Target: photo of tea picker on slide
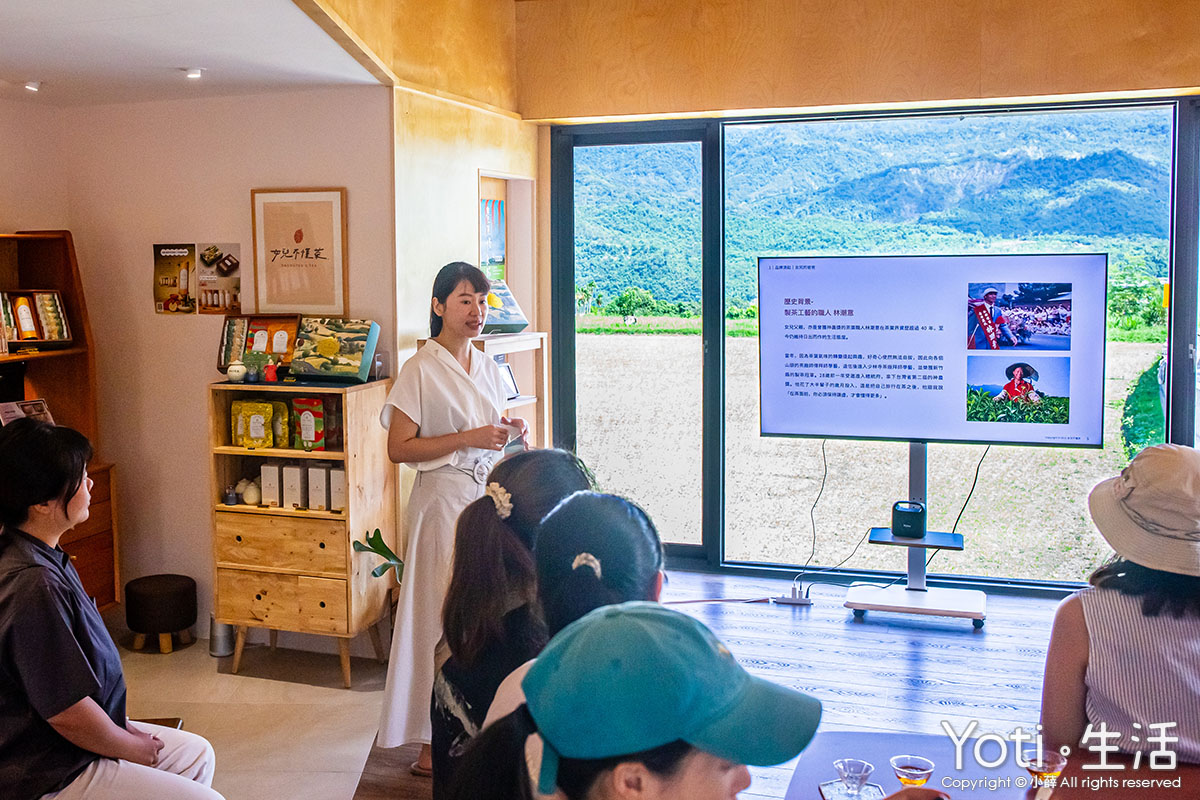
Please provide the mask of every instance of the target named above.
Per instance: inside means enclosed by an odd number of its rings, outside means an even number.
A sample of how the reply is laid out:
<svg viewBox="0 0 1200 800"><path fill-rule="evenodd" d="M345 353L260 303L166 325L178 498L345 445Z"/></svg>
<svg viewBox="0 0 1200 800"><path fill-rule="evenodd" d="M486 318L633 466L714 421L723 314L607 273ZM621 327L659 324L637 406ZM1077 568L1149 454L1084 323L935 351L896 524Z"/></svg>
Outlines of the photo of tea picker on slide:
<svg viewBox="0 0 1200 800"><path fill-rule="evenodd" d="M1072 288L1070 283L993 283L968 283L967 346L968 350L992 350L1014 347L1059 351L1069 351L1071 339L1071 306Z"/></svg>
<svg viewBox="0 0 1200 800"><path fill-rule="evenodd" d="M967 395L966 420L977 422L1027 422L1065 424L1069 422L1070 357L1030 357L1017 361L1002 356L980 355L967 357Z"/></svg>

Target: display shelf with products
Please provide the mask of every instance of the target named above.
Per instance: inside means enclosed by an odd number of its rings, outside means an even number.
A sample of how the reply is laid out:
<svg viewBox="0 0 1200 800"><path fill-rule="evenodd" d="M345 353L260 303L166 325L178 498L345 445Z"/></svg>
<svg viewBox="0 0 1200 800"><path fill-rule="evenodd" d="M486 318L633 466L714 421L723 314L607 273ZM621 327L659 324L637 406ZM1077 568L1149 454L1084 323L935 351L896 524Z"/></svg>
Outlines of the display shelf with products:
<svg viewBox="0 0 1200 800"><path fill-rule="evenodd" d="M19 335L7 336L11 304L0 326L1 335L8 337L8 352L0 356L0 403L43 399L56 423L82 432L96 446L99 442L97 403L97 374L86 300L71 233L62 229L0 234L0 295L28 298L39 338L21 341ZM99 452L88 469L95 483L89 521L66 533L62 543L76 567L85 590L102 611L120 602L119 549L113 466ZM53 299L42 308L41 298Z"/></svg>
<svg viewBox="0 0 1200 800"><path fill-rule="evenodd" d="M338 636L344 683L350 687L349 639L368 631L380 661L385 657L376 623L387 616L394 573L377 578L370 575L378 560L372 553L356 552L352 546L378 528L392 547L395 542L395 470L387 456L387 433L378 418L392 381L379 380L357 385L219 383L210 385L210 419L213 539L216 574L214 607L217 620L237 627L233 672L238 672L249 628L267 628L273 641L278 630ZM235 444L234 402L251 403L264 400L288 404L288 447L246 447ZM308 450L294 446L296 400L320 400L325 435L336 437L329 450ZM334 472L341 472L342 503L318 510L305 495L319 484L303 485L312 473L327 481ZM227 491L242 480L260 477L257 502L228 503ZM275 488L280 506L268 506L263 496L263 467L273 468L283 479ZM289 468L303 479L299 484L283 486ZM299 503L287 503L289 489L300 492ZM263 434L269 422L256 421L255 434ZM332 480L322 491L335 493Z"/></svg>

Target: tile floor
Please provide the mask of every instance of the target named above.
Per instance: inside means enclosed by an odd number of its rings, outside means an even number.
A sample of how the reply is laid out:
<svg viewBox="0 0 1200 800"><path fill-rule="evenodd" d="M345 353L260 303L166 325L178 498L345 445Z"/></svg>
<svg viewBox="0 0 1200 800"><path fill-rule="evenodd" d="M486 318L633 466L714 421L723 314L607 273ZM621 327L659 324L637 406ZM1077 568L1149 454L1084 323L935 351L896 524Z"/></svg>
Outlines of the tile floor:
<svg viewBox="0 0 1200 800"><path fill-rule="evenodd" d="M370 659L352 659L353 689L343 688L338 656L281 649L273 652L264 644L247 644L239 675L230 674L232 658L211 658L206 639L163 655L151 644L142 652L129 650L132 638L115 620L108 620L121 651L128 691L128 715L134 718L182 717L186 729L208 738L217 753L217 771L213 786L229 800L273 800L277 798L313 798L317 800L352 800L377 729L386 667ZM251 633L252 640L265 638L264 632Z"/></svg>

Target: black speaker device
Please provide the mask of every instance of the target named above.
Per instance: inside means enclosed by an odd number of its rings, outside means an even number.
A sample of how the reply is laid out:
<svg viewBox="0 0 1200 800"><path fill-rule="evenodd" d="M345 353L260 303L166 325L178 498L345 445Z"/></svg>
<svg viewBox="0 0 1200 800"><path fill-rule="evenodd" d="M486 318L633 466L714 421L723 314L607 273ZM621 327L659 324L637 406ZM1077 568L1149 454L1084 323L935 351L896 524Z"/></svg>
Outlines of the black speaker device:
<svg viewBox="0 0 1200 800"><path fill-rule="evenodd" d="M892 508L892 522L891 529L893 536L905 538L921 538L925 536L926 530L926 517L927 513L925 504L919 502L903 501L897 501Z"/></svg>

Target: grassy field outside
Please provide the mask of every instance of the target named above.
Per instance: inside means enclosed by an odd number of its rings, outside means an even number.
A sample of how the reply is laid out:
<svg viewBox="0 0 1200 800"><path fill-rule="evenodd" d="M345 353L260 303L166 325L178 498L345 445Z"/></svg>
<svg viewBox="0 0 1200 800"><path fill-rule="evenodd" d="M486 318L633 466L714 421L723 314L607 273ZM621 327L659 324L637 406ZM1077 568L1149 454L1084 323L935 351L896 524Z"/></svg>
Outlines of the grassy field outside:
<svg viewBox="0 0 1200 800"><path fill-rule="evenodd" d="M904 555L895 548L858 544L870 526L887 526L892 502L907 497L908 446L904 443L839 440L822 440L766 438L759 434L757 340L730 336L726 342L726 554L730 560L798 564L812 556L812 565L891 570L904 570ZM1079 581L1109 556L1109 549L1090 522L1085 496L1098 481L1116 475L1130 459L1121 421L1142 416L1129 402L1146 395L1162 343L1109 342L1105 378L1104 448L1098 449L992 446L981 465L979 481L957 527L966 540L965 551L940 553L929 568L932 573ZM702 339L694 335L580 334L576 337L579 453L595 472L602 489L626 495L645 506L667 541L700 543ZM985 445L931 444L929 448L930 529L950 531L965 500ZM1162 436L1151 428L1137 434L1147 444Z"/></svg>
<svg viewBox="0 0 1200 800"><path fill-rule="evenodd" d="M702 334L702 319L698 317L654 316L635 316L627 317L593 314L585 314L576 316L576 332L582 334L665 334L698 335ZM1165 325L1130 328L1108 327L1107 338L1109 342L1163 343L1167 334ZM730 337L756 337L758 333L758 319L725 319L726 335Z"/></svg>

